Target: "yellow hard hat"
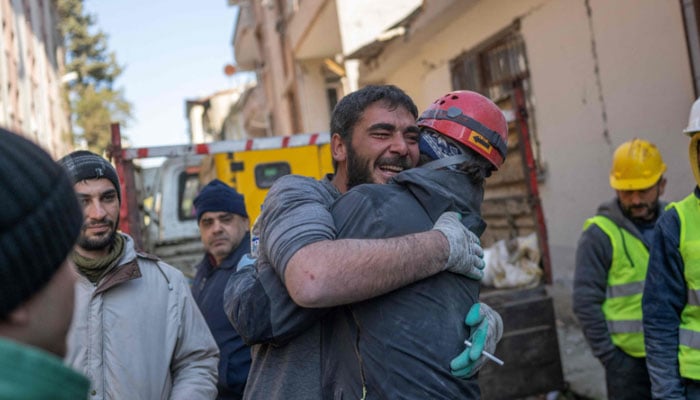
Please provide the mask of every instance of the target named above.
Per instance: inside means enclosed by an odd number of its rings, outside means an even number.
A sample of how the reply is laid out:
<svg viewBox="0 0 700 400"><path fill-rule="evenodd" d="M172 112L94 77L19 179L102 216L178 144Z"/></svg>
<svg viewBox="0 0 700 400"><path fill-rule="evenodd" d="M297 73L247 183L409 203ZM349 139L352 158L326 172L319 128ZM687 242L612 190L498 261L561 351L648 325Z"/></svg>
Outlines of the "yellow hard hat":
<svg viewBox="0 0 700 400"><path fill-rule="evenodd" d="M610 174L610 184L613 189L620 190L645 190L657 183L662 175L666 170L666 166L663 161L660 153L655 145L645 140L638 139L634 139L620 145L615 151L613 157L613 162Z"/></svg>

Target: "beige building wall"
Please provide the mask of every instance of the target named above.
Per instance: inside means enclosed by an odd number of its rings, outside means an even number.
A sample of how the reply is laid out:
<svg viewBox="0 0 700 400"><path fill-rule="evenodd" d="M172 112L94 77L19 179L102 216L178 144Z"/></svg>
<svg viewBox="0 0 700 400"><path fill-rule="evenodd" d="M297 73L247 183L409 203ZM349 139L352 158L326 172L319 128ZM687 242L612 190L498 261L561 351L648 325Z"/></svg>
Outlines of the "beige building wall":
<svg viewBox="0 0 700 400"><path fill-rule="evenodd" d="M575 247L584 220L594 214L599 203L615 196L607 180L613 150L621 143L635 137L651 140L659 147L668 166L666 200L679 200L690 192L693 182L687 159L687 139L681 134L694 98L693 84L679 3L648 0L607 1L603 0L501 0L458 2L434 0L425 3L429 9L451 3L450 12L428 23L442 28L426 37L418 32L393 41L374 62L373 66L361 69L360 83L392 83L404 88L422 109L444 92L452 89L448 62L463 52L476 46L517 21L526 46L535 112L533 116L546 170L545 178L540 187L548 232L554 280L569 285L572 279Z"/></svg>
<svg viewBox="0 0 700 400"><path fill-rule="evenodd" d="M335 0L338 14L338 26L341 38L343 54L350 54L362 46L374 40L393 25L404 18L413 10L421 5L422 0Z"/></svg>
<svg viewBox="0 0 700 400"><path fill-rule="evenodd" d="M330 110L328 101L325 94L326 86L322 59L311 59L309 60L301 60L298 64L298 72L297 76L299 92L298 100L299 104L299 117L301 118L305 133L322 132L328 132L330 124Z"/></svg>
<svg viewBox="0 0 700 400"><path fill-rule="evenodd" d="M692 190L692 177L687 156L687 139L681 132L687 123L688 113L694 98L693 86L680 6L677 2L643 1L610 2L603 0L591 1L592 17L588 21L586 10L580 2L571 0L568 8L558 2L552 2L523 21L523 32L529 50L534 92L537 103L537 121L543 154L549 166L548 180L542 193L550 235L550 247L561 278L568 280L573 274L573 250L584 220L593 213L600 201L615 196L607 181L613 150L623 142L635 137L648 139L658 146L668 167L665 200L680 200ZM555 35L551 31L567 34L567 46L562 46ZM596 47L597 63L591 55L591 45ZM570 16L564 22L554 20L565 15ZM562 225L558 220L570 221L571 226ZM542 48L547 45L556 52ZM568 173L557 174L558 169Z"/></svg>
<svg viewBox="0 0 700 400"><path fill-rule="evenodd" d="M0 18L2 22L0 46L0 125L20 133L44 147L55 157L70 151L70 141L66 139L69 128L68 114L63 101L61 87L61 77L64 71L63 62L63 51L57 29L57 18L53 0L0 0Z"/></svg>

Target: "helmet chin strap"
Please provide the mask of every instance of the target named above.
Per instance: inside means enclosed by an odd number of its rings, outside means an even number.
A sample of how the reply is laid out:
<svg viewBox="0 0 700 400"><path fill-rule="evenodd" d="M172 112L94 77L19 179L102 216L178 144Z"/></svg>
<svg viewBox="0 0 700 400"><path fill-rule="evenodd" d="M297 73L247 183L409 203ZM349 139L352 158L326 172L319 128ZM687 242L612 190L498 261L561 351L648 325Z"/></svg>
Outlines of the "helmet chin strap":
<svg viewBox="0 0 700 400"><path fill-rule="evenodd" d="M691 169L695 178L697 185L700 186L700 161L698 158L698 144L700 141L700 131L691 136L691 140L689 144L689 154Z"/></svg>
<svg viewBox="0 0 700 400"><path fill-rule="evenodd" d="M472 159L463 154L456 155L450 156L432 161L422 165L421 168L426 168L435 170L463 163Z"/></svg>

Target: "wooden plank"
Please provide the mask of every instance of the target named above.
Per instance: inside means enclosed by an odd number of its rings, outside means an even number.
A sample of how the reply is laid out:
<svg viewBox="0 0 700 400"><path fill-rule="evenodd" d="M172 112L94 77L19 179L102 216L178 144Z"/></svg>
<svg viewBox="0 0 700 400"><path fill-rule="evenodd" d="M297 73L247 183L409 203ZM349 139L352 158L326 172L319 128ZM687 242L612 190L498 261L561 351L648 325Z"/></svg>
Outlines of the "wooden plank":
<svg viewBox="0 0 700 400"><path fill-rule="evenodd" d="M494 199L490 199L486 200L482 203L481 210L482 217L488 220L491 217L497 217L505 215L527 215L532 216L532 209L528 197L510 197L512 198Z"/></svg>

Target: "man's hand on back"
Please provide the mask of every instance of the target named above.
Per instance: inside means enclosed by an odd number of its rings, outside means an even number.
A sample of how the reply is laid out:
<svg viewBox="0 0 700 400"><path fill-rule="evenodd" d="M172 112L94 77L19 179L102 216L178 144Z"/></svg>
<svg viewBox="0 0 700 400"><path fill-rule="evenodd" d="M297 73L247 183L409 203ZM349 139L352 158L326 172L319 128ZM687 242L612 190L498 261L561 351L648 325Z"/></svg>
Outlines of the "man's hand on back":
<svg viewBox="0 0 700 400"><path fill-rule="evenodd" d="M434 224L433 230L439 230L448 239L450 251L448 260L444 268L444 270L465 276L471 279L478 280L482 280L485 264L483 257L483 249L481 248L479 238L462 224L460 214L455 212L444 212Z"/></svg>

